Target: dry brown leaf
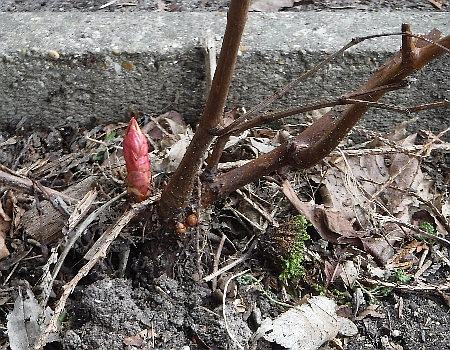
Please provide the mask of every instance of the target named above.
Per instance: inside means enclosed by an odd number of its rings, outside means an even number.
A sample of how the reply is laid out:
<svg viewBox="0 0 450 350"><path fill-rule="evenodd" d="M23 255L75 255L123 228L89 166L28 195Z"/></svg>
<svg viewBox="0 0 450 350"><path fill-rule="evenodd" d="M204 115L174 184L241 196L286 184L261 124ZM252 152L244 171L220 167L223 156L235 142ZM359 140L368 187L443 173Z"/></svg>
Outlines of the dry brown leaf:
<svg viewBox="0 0 450 350"><path fill-rule="evenodd" d="M323 209L319 208L324 212L324 219L327 226L331 231L337 233L342 236L349 238L354 238L359 236L349 221L343 218L340 212L333 211L328 209Z"/></svg>
<svg viewBox="0 0 450 350"><path fill-rule="evenodd" d="M357 217L360 222L361 226L365 226L367 222L366 216L364 208L370 206L374 207L366 197L376 192L377 186L373 183L382 183L389 179L389 174L388 169L386 166L382 155L369 155L359 156L347 156L345 160L343 157L335 161L335 167L329 169L324 179L314 176L313 179L317 182L322 182L325 186L333 204L334 210L340 212L342 217L350 221ZM358 180L365 180L367 181L360 181L359 187L355 181Z"/></svg>
<svg viewBox="0 0 450 350"><path fill-rule="evenodd" d="M434 0L426 0L435 6L436 8L441 9L443 5L441 2Z"/></svg>
<svg viewBox="0 0 450 350"><path fill-rule="evenodd" d="M12 224L12 220L9 214L4 211L1 201L0 202L0 259L2 259L10 254L9 251L6 246L5 240L7 236L8 232L10 232L10 231Z"/></svg>
<svg viewBox="0 0 450 350"><path fill-rule="evenodd" d="M341 264L342 266L341 278L344 284L348 287L352 288L358 277L359 272L353 261L348 260Z"/></svg>
<svg viewBox="0 0 450 350"><path fill-rule="evenodd" d="M417 247L422 247L422 242L416 241L418 240L414 240L403 248L400 248L387 262L386 269L391 270L401 267L405 269L411 266L415 262L417 258L412 254L419 248Z"/></svg>
<svg viewBox="0 0 450 350"><path fill-rule="evenodd" d="M0 219L0 259L2 259L10 254L5 242L6 236L10 229L11 225L11 221L5 221L1 216Z"/></svg>
<svg viewBox="0 0 450 350"><path fill-rule="evenodd" d="M20 225L20 222L21 218L25 212L25 209L18 205L18 202L16 196L15 196L13 191L8 191L6 197L6 204L7 208L6 210L12 214L12 225L10 229L10 236L12 239L16 228Z"/></svg>
<svg viewBox="0 0 450 350"><path fill-rule="evenodd" d="M377 318L385 318L386 315L377 311L380 305L372 304L374 305L369 305L366 309L359 313L359 314L356 318L356 320L361 320L368 316L371 316Z"/></svg>
<svg viewBox="0 0 450 350"><path fill-rule="evenodd" d="M141 128L142 132L148 135L152 140L157 141L161 139L166 133L172 133L172 131L167 121L167 120L171 120L181 125L186 126L182 115L175 111L169 111L159 116L148 123Z"/></svg>
<svg viewBox="0 0 450 350"><path fill-rule="evenodd" d="M372 255L377 263L378 264L383 266L393 256L395 252L393 246L396 240L387 240L386 238L382 237L377 238L373 237L368 237L366 238L362 238L361 240L365 251Z"/></svg>
<svg viewBox="0 0 450 350"><path fill-rule="evenodd" d="M305 216L306 220L312 224L322 238L333 243L350 243L361 246L361 243L357 233L353 229L350 223L343 218L339 213L333 212L327 208L310 202L302 202L298 197L289 182L286 179L283 183L282 191L286 197L294 207L300 214Z"/></svg>
<svg viewBox="0 0 450 350"><path fill-rule="evenodd" d="M156 335L153 329L144 329L135 335L124 339L124 344L130 346L140 346L145 341L143 340L149 339L155 336Z"/></svg>
<svg viewBox="0 0 450 350"><path fill-rule="evenodd" d="M327 283L333 282L339 277L341 272L342 272L342 265L336 262L331 262L327 260L325 262L324 271L326 278Z"/></svg>
<svg viewBox="0 0 450 350"><path fill-rule="evenodd" d="M148 135L155 141L158 143L158 149L152 152L152 170L156 173L164 171L169 173L175 171L181 161L188 146L193 136L193 132L190 126L186 125L182 117L178 112L171 111L154 119L153 122L147 124L142 130L148 131Z"/></svg>

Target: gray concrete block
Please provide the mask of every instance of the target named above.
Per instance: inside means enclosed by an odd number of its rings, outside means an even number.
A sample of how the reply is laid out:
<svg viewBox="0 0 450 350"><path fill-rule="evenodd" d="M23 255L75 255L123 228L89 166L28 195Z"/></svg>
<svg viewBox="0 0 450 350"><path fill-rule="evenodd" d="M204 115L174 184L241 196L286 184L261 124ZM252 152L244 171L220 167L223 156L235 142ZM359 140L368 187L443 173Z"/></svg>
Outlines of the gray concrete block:
<svg viewBox="0 0 450 350"><path fill-rule="evenodd" d="M65 122L76 122L87 127L99 122L126 121L125 112L129 109L137 109L142 113L156 116L172 108L182 113L189 122L194 122L201 114L204 101L204 62L198 39L210 31L219 47L226 24L226 15L217 13L54 13L0 13L0 129L15 128L22 119L24 128L43 128ZM355 37L378 33L399 32L402 22L411 23L414 33L426 33L436 27L445 35L450 34L450 14L444 13L342 11L344 12L251 13L246 27L227 108L239 105L248 109ZM355 89L400 48L401 37L385 37L361 43L273 105L272 109L323 97L335 96ZM431 102L445 98L450 99L450 54L441 58L417 74L410 89L393 93L384 102L410 105ZM449 110L422 112L420 121L416 126L440 130L450 115ZM376 121L377 129L381 131L404 119L404 115L382 111L368 112L367 121ZM53 50L59 53L59 59L51 58L48 53Z"/></svg>

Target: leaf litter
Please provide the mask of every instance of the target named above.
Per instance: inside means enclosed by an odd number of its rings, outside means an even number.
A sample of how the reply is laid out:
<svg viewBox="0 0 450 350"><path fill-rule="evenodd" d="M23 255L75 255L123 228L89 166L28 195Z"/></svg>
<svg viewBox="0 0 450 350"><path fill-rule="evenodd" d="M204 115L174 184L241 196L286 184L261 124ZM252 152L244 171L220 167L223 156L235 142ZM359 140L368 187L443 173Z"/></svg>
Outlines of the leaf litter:
<svg viewBox="0 0 450 350"><path fill-rule="evenodd" d="M207 209L200 218L205 238L203 249L212 253L221 236L225 237L221 254L216 254L219 266L226 267L230 258L237 258L236 251L245 251L253 235L262 240L268 227L276 227L294 212L286 205L286 199L312 224L317 236L307 241L304 250L304 276L279 281L268 256L259 256L260 261L246 275L260 282L246 283L244 274L235 287L236 293L227 297L239 301L239 309L232 317L242 318L241 314L252 315L258 327L246 332L242 343L260 346L262 340L277 343L292 349L314 349L339 335L356 335L355 325L345 318L352 331L341 331L342 317L336 315L354 295L359 295L357 312L346 315L358 322L370 319L384 319L383 309L369 304L394 290L407 291L437 291L445 298L449 282L428 282L426 277L446 264L450 205L447 194L436 192L436 182L420 168L437 144L441 151L449 146L428 132L405 136L404 124L390 134L382 135L359 128L372 141L352 148L343 145L319 165L301 174L291 173L266 179L257 184L248 185L230 196L223 206L215 208L216 217ZM42 135L36 134L30 139L35 153L30 155L30 164L22 164L21 173L35 175L45 185L55 185L68 196L80 202L92 188L97 188L100 203L109 200L125 188L125 175L121 147L125 129L125 124L99 126L89 131L80 131L80 137L73 139L66 154L61 153L61 144L47 146L44 161L39 161L39 145L43 148ZM85 211L74 205L67 206L68 218L57 203L35 197L24 199L16 200L14 211L0 216L5 221L2 232L13 254L0 262L5 270L24 262L24 252L52 250L34 259L44 273L37 290L54 297L65 276L52 277L51 267L58 259L56 244L79 225L85 215L97 206L92 200ZM193 133L180 114L173 111L149 120L142 128L149 141L154 181L160 185L179 163ZM252 159L278 146L280 132L261 129L233 139L227 146L223 160L231 168L244 159ZM125 344L140 347L164 343L164 328L153 329L150 322L144 328L125 334ZM126 228L121 231L122 236L109 254L120 256L143 238L132 229ZM92 224L82 235L73 248L74 254L83 255L91 248L100 228ZM264 311L267 320L260 319L262 304L249 302L257 294L279 306L276 313ZM120 202L99 216L98 225L111 225L120 214ZM9 313L8 319L27 319L24 311L19 316L15 306ZM250 250L232 268L236 271L251 257ZM204 345L217 342L203 331L196 336L206 339ZM306 295L318 295L302 306L295 306ZM101 275L117 268L106 260ZM30 238L23 242L17 239L17 229ZM304 327L306 333L299 334L288 330ZM204 264L213 264L204 254ZM163 270L152 266L156 275ZM214 312L214 301L207 306ZM63 127L52 132L65 133ZM27 291L27 298L32 301L31 291ZM186 268L196 272L187 262ZM30 218L40 217L39 222ZM82 211L81 217L74 219Z"/></svg>

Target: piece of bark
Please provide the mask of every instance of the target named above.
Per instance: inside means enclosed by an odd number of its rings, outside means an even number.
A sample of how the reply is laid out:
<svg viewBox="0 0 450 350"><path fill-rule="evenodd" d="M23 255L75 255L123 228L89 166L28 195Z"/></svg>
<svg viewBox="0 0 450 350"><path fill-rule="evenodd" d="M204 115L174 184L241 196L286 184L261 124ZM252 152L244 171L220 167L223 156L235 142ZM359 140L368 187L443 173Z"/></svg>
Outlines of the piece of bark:
<svg viewBox="0 0 450 350"><path fill-rule="evenodd" d="M50 203L50 201L40 201L41 211L36 208L34 208L25 212L20 221L20 225L30 237L38 241L48 244L55 241L63 236L62 230L67 222L67 218ZM90 176L84 180L66 189L62 193L74 198L81 200L84 196L93 186L96 181L96 176Z"/></svg>

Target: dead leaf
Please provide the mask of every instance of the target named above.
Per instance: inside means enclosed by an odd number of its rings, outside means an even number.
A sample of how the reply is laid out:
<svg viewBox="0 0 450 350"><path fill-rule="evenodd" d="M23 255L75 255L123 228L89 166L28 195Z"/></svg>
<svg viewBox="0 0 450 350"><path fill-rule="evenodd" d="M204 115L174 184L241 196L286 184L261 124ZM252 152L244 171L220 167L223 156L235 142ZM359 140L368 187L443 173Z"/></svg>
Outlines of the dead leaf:
<svg viewBox="0 0 450 350"><path fill-rule="evenodd" d="M442 3L438 2L440 1L432 0L426 0L435 6L436 8L441 9L442 7Z"/></svg>
<svg viewBox="0 0 450 350"><path fill-rule="evenodd" d="M302 202L298 197L288 180L284 180L282 189L283 193L290 202L299 213L305 216L306 220L312 224L322 238L333 243L350 243L361 246L361 243L357 233L353 229L348 221L345 224L345 220L341 217L340 213L332 212L327 208L324 208L311 202ZM329 223L331 224L331 228L329 227Z"/></svg>
<svg viewBox="0 0 450 350"><path fill-rule="evenodd" d="M135 335L124 339L124 344L130 346L139 346L145 341L143 340L149 339L157 335L156 334L153 329L144 329Z"/></svg>
<svg viewBox="0 0 450 350"><path fill-rule="evenodd" d="M327 284L335 281L340 275L342 271L342 265L336 262L331 262L327 260L325 262L324 272L326 277Z"/></svg>
<svg viewBox="0 0 450 350"><path fill-rule="evenodd" d="M49 201L41 201L41 211L39 211L35 208L26 211L22 217L20 224L31 237L46 244L53 242L62 236L62 229L65 225L66 220L59 211L55 209ZM81 199L89 189L93 188L93 184L97 182L97 178L94 176L90 176L82 181L71 186L62 192L75 198Z"/></svg>
<svg viewBox="0 0 450 350"><path fill-rule="evenodd" d="M372 304L374 305L369 305L366 309L359 313L359 314L356 318L356 320L361 320L368 316L371 316L377 318L385 318L386 315L377 311L380 305Z"/></svg>
<svg viewBox="0 0 450 350"><path fill-rule="evenodd" d="M19 289L19 294L15 301L13 311L10 312L7 317L7 328L11 350L29 350L39 338L45 327L52 315L52 311L48 307L45 311L45 314L35 298L31 290L27 288L25 297L23 297L21 289ZM56 336L54 336L49 338L47 342L51 342L57 340Z"/></svg>
<svg viewBox="0 0 450 350"><path fill-rule="evenodd" d="M413 263L417 262L417 258L413 254L417 249L417 248L422 246L422 243L416 240L414 240L404 247L399 249L387 262L386 266L385 266L387 270L393 270L400 267L406 269L410 267Z"/></svg>
<svg viewBox="0 0 450 350"><path fill-rule="evenodd" d="M10 229L10 238L12 238L16 228L19 227L21 218L25 212L25 209L18 205L18 202L16 196L15 196L13 191L8 191L6 197L6 210L7 212L12 214L12 225Z"/></svg>
<svg viewBox="0 0 450 350"><path fill-rule="evenodd" d="M306 303L300 306L295 307L283 313L273 320L269 318L265 319L255 333L255 340L262 338L270 342L274 342L285 348L295 350L314 350L318 348L327 341L331 340L336 337L338 333L348 336L352 336L358 333L357 327L348 319L336 315L336 303L327 297L317 296L312 298Z"/></svg>
<svg viewBox="0 0 450 350"><path fill-rule="evenodd" d="M7 235L10 231L12 224L12 220L10 217L3 209L1 201L0 202L0 259L2 259L10 254L5 242Z"/></svg>
<svg viewBox="0 0 450 350"><path fill-rule="evenodd" d="M148 135L152 140L156 141L160 140L163 136L164 132L171 133L167 120L171 120L181 125L186 126L182 115L175 111L169 111L159 116L148 123L141 128L142 132Z"/></svg>
<svg viewBox="0 0 450 350"><path fill-rule="evenodd" d="M251 145L257 149L260 153L264 154L269 152L276 148L274 145L272 145L269 139L259 138L252 138L254 137L250 138Z"/></svg>
<svg viewBox="0 0 450 350"><path fill-rule="evenodd" d="M181 161L188 146L193 136L193 132L190 126L185 124L181 115L177 112L171 111L153 120L152 128L149 132L149 136L154 140L158 141L158 149L152 152L152 169L156 174L163 171L169 173L175 171Z"/></svg>
<svg viewBox="0 0 450 350"><path fill-rule="evenodd" d="M238 110L239 110L239 107L234 107L233 109L228 111L224 113L223 117L220 119L220 123L219 125L223 128L228 126L236 119Z"/></svg>
<svg viewBox="0 0 450 350"><path fill-rule="evenodd" d="M184 156L186 150L189 145L191 137L187 135L171 146L161 164L162 168L165 172L170 173L174 172L178 167L180 163Z"/></svg>
<svg viewBox="0 0 450 350"><path fill-rule="evenodd" d="M358 277L359 272L355 265L353 261L346 261L342 264L342 271L340 275L341 278L344 284L348 287L352 288Z"/></svg>
<svg viewBox="0 0 450 350"><path fill-rule="evenodd" d="M367 252L373 256L378 265L384 266L389 259L393 256L395 252L393 247L394 241L390 241L383 237L366 237L361 239L364 249Z"/></svg>
<svg viewBox="0 0 450 350"><path fill-rule="evenodd" d="M358 237L358 235L349 221L343 218L340 212L333 211L327 208L320 208L324 215L324 219L327 226L332 232L335 232L344 237L351 238Z"/></svg>
<svg viewBox="0 0 450 350"><path fill-rule="evenodd" d="M432 225L433 229L436 230L436 222L434 217L426 210L419 210L412 214L411 221L412 224L418 227L422 227L420 226L425 222L430 223L428 224Z"/></svg>

